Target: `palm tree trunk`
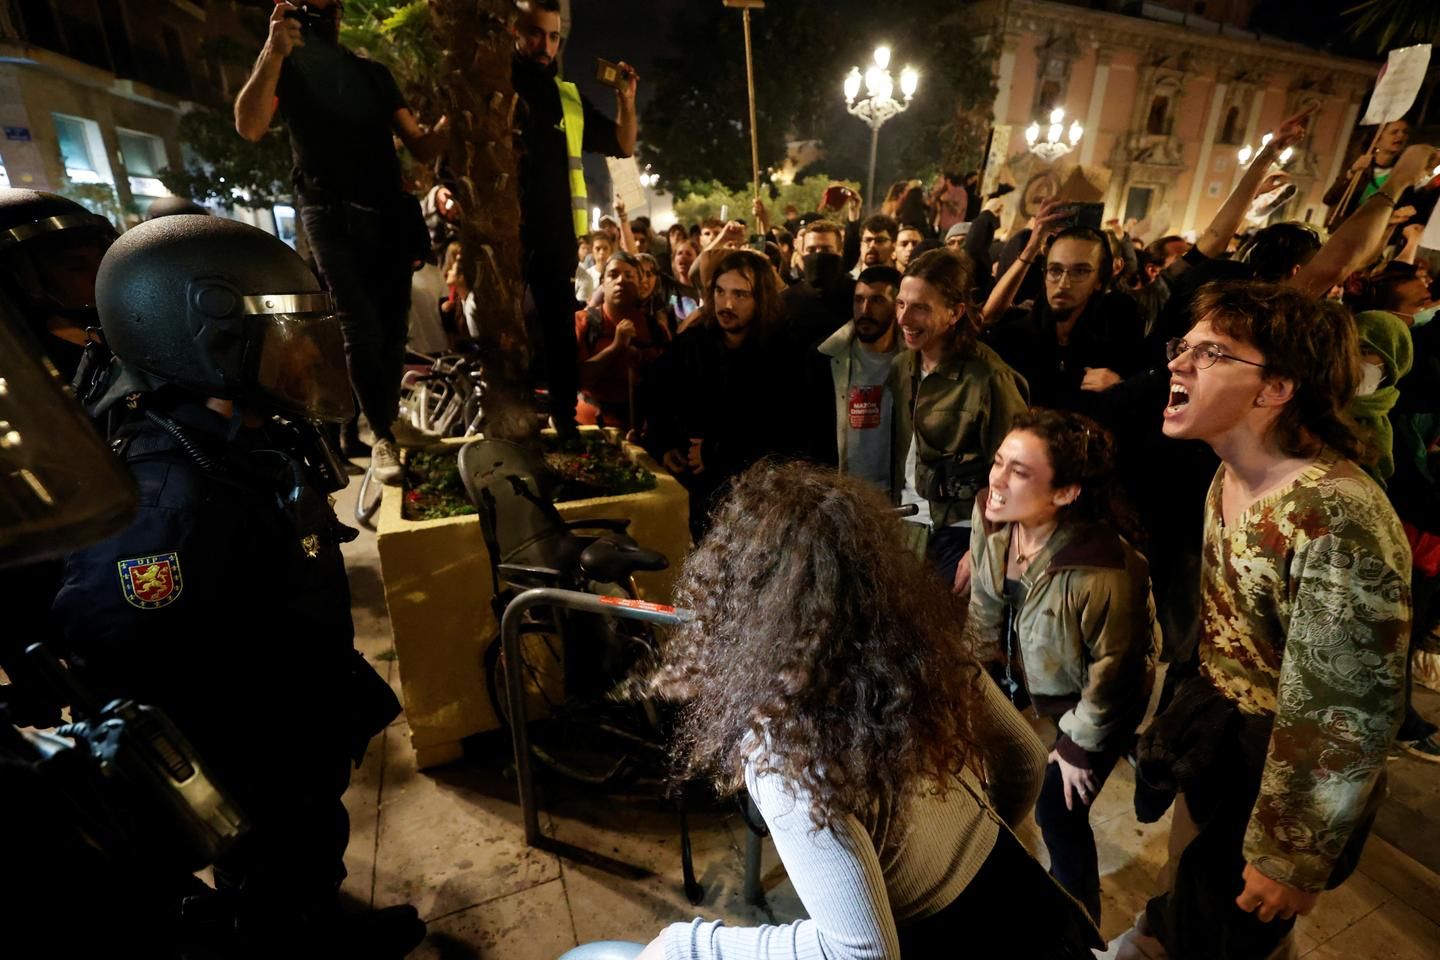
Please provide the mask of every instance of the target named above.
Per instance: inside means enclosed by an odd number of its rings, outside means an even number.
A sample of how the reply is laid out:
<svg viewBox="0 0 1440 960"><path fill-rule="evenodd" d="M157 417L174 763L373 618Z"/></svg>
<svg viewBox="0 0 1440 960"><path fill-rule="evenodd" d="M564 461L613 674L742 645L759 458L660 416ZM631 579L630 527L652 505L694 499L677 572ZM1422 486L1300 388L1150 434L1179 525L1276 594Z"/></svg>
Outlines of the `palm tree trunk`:
<svg viewBox="0 0 1440 960"><path fill-rule="evenodd" d="M529 346L522 313L524 289L521 255L517 162L513 133L516 96L511 81L512 38L508 28L515 11L512 0L429 0L437 37L444 38L443 65L438 100L453 129L447 162L458 183L456 194L463 212L459 230L462 255L474 266L474 286L484 378L484 433L488 437L531 443L537 436L538 423L529 376Z"/></svg>

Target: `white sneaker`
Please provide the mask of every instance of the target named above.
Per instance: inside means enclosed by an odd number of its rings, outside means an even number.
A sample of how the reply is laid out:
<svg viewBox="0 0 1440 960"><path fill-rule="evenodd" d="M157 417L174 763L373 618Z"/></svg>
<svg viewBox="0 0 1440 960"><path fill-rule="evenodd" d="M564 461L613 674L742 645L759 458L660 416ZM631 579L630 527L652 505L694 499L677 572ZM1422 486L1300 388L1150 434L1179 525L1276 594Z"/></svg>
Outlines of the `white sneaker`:
<svg viewBox="0 0 1440 960"><path fill-rule="evenodd" d="M393 440L385 439L377 439L372 447L370 470L375 479L386 485L397 485L403 476L403 470L399 458L399 452Z"/></svg>

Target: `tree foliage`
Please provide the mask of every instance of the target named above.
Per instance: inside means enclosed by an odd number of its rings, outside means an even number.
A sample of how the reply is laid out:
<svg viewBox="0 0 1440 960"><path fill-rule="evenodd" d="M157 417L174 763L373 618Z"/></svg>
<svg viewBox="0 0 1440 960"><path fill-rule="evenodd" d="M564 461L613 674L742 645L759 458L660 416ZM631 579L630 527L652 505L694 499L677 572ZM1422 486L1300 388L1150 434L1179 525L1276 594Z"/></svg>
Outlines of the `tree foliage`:
<svg viewBox="0 0 1440 960"><path fill-rule="evenodd" d="M204 203L216 203L227 206L238 203L253 208L269 208L278 203L288 203L292 195L290 146L283 133L274 130L255 144L237 134L230 113L199 108L186 114L180 120L179 140L189 146L194 161L182 169L167 168L159 172L159 178L172 193Z"/></svg>
<svg viewBox="0 0 1440 960"><path fill-rule="evenodd" d="M386 65L390 69L416 116L433 120L437 115L437 89L440 82L441 52L427 0L347 0L341 32L341 42L347 47Z"/></svg>
<svg viewBox="0 0 1440 960"><path fill-rule="evenodd" d="M991 62L972 4L950 0L910 0L901 18L887 5L848 3L772 4L752 16L761 166L782 164L787 140L823 139L828 171L855 180L864 180L868 163L870 128L846 112L841 85L850 65L867 66L878 43L889 43L893 49L892 72L910 63L922 73L919 90L911 109L886 124L881 135L877 183L910 176L924 166L978 166L995 91ZM738 187L750 178L744 47L740 15L718 4L694 4L674 22L667 46L676 54L658 58L653 71L655 95L644 114L641 132L643 157L671 180L716 181Z"/></svg>
<svg viewBox="0 0 1440 960"><path fill-rule="evenodd" d="M749 184L734 189L716 181L685 183L675 197L674 210L678 219L685 224L695 223L711 217L720 218L723 209L731 219L752 220L752 202ZM813 173L804 179L765 191L767 215L771 225L780 226L785 208L792 204L801 212L817 210L822 195L828 185L836 181L822 173ZM857 191L861 188L857 181L838 181Z"/></svg>
<svg viewBox="0 0 1440 960"><path fill-rule="evenodd" d="M1375 52L1382 54L1393 48L1418 43L1433 42L1440 38L1440 4L1432 0L1366 0L1345 11L1345 15L1354 17L1351 29L1352 36L1361 41L1373 42Z"/></svg>

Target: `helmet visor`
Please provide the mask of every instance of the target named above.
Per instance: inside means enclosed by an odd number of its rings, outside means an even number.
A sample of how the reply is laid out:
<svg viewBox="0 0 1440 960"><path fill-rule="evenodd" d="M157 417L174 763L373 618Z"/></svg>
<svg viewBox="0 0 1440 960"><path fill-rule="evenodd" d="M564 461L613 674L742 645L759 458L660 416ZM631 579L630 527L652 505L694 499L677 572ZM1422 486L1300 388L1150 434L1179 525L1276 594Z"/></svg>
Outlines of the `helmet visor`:
<svg viewBox="0 0 1440 960"><path fill-rule="evenodd" d="M355 407L345 362L344 342L338 317L332 312L322 313L277 313L264 316L261 329L261 346L256 385L261 396L272 403L279 412L309 420L345 423L354 415Z"/></svg>
<svg viewBox="0 0 1440 960"><path fill-rule="evenodd" d="M32 337L24 331L10 309L0 299L0 566L38 560L73 550L124 528L133 514L137 501L134 482L69 395Z"/></svg>

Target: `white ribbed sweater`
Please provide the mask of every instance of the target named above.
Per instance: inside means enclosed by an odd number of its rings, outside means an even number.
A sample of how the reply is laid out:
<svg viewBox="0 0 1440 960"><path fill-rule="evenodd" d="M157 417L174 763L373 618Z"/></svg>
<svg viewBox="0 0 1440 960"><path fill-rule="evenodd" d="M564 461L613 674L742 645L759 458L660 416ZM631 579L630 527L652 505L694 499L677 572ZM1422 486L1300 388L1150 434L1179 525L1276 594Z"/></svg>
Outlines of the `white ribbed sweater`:
<svg viewBox="0 0 1440 960"><path fill-rule="evenodd" d="M898 926L933 914L949 905L975 876L994 845L1000 826L995 814L1015 825L1033 808L1043 779L1047 753L1038 738L992 682L983 677L984 699L974 721L976 741L984 757L991 809L978 800L979 783L967 770L963 784L941 799L928 792L911 797L907 828L892 832L894 805L883 798L864 822L852 815L826 830L813 831L805 795L789 782L775 775L756 776L752 767L745 774L750 794L769 828L778 853L809 917L786 924L737 929L701 919L671 925L662 933L666 960L899 960Z"/></svg>

